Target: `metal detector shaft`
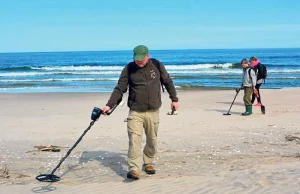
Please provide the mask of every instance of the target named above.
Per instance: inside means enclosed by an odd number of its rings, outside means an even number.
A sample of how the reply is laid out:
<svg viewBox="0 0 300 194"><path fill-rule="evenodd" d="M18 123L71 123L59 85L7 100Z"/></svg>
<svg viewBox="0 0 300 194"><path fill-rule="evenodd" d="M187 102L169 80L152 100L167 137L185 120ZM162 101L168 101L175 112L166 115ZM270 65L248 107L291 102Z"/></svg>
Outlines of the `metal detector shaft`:
<svg viewBox="0 0 300 194"><path fill-rule="evenodd" d="M59 178L56 174L55 176L54 173L60 166L64 161L70 154L72 151L78 144L82 139L84 135L85 135L95 122L95 120L93 120L90 124L89 126L80 137L72 147L68 151L66 155L62 158L61 159L58 165L52 170L51 174L41 174L36 177L37 180L43 182L55 182L60 180L60 176Z"/></svg>
<svg viewBox="0 0 300 194"><path fill-rule="evenodd" d="M94 107L91 116L92 121L91 121L89 126L88 127L75 143L68 151L65 156L61 159L58 165L52 170L51 174L41 174L36 177L37 180L43 182L55 182L60 180L61 178L56 175L54 175L54 173L60 166L64 161L70 154L72 151L78 144L82 139L83 137L90 129L99 118L103 112L100 108ZM116 105L106 114L109 115L110 115L121 102L122 100L121 98Z"/></svg>
<svg viewBox="0 0 300 194"><path fill-rule="evenodd" d="M51 173L51 174L55 174L53 173L58 169L65 159L69 156L72 151L78 144L82 139L83 137L90 129L94 124L96 120L98 120L102 113L102 110L100 109L98 110L101 110L96 113L100 115L97 115L97 119L92 121L91 121L89 126L79 138L67 153L60 161L58 165L55 167ZM112 113L116 108L118 105L118 104L114 106L111 110L107 112L107 115L113 114Z"/></svg>
<svg viewBox="0 0 300 194"><path fill-rule="evenodd" d="M228 111L226 114L229 114L230 111L234 102L235 102L235 100L238 94L241 89L239 88L236 92L236 94L234 98Z"/></svg>
<svg viewBox="0 0 300 194"><path fill-rule="evenodd" d="M80 137L71 148L64 157L60 160L59 164L55 167L51 173L51 174L55 174L53 173L58 169L65 159L69 156L72 151L78 144L82 139L83 137L93 125L95 122L96 121L92 121L89 126Z"/></svg>

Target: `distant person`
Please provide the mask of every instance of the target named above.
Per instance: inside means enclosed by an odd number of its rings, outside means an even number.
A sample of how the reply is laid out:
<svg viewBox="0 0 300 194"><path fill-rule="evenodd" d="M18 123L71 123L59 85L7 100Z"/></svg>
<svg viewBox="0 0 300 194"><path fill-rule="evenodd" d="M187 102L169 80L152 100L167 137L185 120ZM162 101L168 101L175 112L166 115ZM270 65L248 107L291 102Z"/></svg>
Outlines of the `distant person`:
<svg viewBox="0 0 300 194"><path fill-rule="evenodd" d="M162 103L161 98L161 82L165 87L171 100L171 110L178 110L178 99L174 84L163 64L157 60L149 57L149 52L147 47L143 45L140 45L133 48L134 60L124 67L119 78L118 83L114 89L107 104L102 110L105 113L111 109L123 96L129 86L128 104L127 104L130 109L129 115L127 119L127 126L129 142L128 157L129 171L127 174L127 178L137 180L144 164L146 174L155 174L154 161L157 150L157 136L159 124L159 109ZM145 132L146 138L146 144L143 150L143 155L141 152L142 140L143 132Z"/></svg>
<svg viewBox="0 0 300 194"><path fill-rule="evenodd" d="M252 114L252 110L251 95L257 95L258 93L257 89L255 88L257 79L255 71L252 69L248 63L247 59L243 59L241 62L241 64L243 68L243 76L242 87L244 90L244 95L243 99L245 107L245 109L246 109L244 113L242 113L243 116L247 116Z"/></svg>
<svg viewBox="0 0 300 194"><path fill-rule="evenodd" d="M253 104L255 102L255 98L257 98L257 105L256 103L254 106L262 106L261 99L261 95L260 90L259 90L263 82L263 81L266 77L266 69L264 65L260 63L260 61L255 57L251 57L250 60L251 67L254 69L257 75L257 83L255 87L258 93L257 97L256 96L255 94L252 94L252 98L251 103Z"/></svg>

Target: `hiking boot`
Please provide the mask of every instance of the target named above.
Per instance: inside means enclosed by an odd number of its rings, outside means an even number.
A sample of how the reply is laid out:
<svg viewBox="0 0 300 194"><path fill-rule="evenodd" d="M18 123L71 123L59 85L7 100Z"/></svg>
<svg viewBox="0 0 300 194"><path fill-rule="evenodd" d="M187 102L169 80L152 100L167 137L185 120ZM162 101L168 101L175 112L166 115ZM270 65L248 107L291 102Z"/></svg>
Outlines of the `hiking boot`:
<svg viewBox="0 0 300 194"><path fill-rule="evenodd" d="M156 172L155 169L153 165L148 165L150 164L146 165L145 166L145 172L150 175L153 174L157 173Z"/></svg>
<svg viewBox="0 0 300 194"><path fill-rule="evenodd" d="M253 106L262 106L262 104L260 103L258 103Z"/></svg>
<svg viewBox="0 0 300 194"><path fill-rule="evenodd" d="M245 106L246 110L243 114L242 112L242 116L247 116L252 114L252 105L247 105L248 106Z"/></svg>
<svg viewBox="0 0 300 194"><path fill-rule="evenodd" d="M129 171L127 174L127 178L129 179L138 180L139 178L139 173L137 171L133 170Z"/></svg>

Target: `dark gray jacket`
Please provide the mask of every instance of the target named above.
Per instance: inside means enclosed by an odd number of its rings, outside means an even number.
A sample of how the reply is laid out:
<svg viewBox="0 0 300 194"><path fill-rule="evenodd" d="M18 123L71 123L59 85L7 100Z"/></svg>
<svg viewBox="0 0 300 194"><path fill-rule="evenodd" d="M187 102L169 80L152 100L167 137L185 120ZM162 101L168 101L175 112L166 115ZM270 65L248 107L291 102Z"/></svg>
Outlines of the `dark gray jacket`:
<svg viewBox="0 0 300 194"><path fill-rule="evenodd" d="M162 103L161 100L161 82L165 87L169 94L170 99L174 102L178 102L178 99L174 84L163 64L157 60L159 63L158 69L151 61L157 59L150 59L147 63L143 68L138 67L133 61L124 67L119 78L118 83L111 95L108 101L107 106L112 107L121 99L129 86L129 92L127 105L131 110L140 111L145 111L160 108Z"/></svg>

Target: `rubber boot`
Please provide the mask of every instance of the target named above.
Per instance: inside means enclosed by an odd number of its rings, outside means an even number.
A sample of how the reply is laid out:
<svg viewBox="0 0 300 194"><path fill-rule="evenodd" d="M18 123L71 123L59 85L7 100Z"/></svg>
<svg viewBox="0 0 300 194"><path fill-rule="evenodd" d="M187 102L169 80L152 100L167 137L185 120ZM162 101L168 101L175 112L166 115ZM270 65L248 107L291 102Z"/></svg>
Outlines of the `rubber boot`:
<svg viewBox="0 0 300 194"><path fill-rule="evenodd" d="M246 110L243 114L242 112L242 116L247 116L252 114L252 105L247 105L248 106L245 106Z"/></svg>
<svg viewBox="0 0 300 194"><path fill-rule="evenodd" d="M251 115L252 113L252 107L254 106L250 105L248 107L249 109L248 111Z"/></svg>

